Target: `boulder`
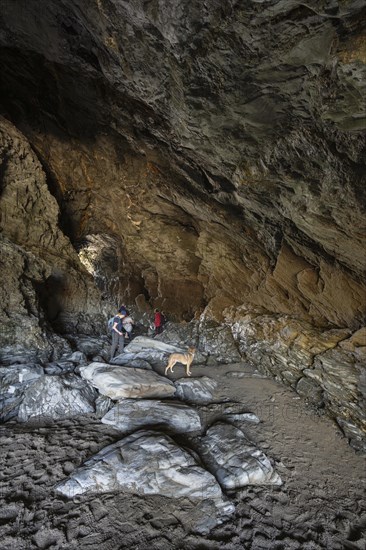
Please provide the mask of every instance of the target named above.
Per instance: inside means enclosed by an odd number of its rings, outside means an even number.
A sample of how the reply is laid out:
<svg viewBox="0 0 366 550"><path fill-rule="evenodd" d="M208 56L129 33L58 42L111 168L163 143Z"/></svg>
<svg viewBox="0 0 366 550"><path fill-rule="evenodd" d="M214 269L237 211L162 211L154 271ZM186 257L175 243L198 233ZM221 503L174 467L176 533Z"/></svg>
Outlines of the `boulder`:
<svg viewBox="0 0 366 550"><path fill-rule="evenodd" d="M121 491L142 495L162 495L174 499L187 498L203 507L209 503L214 504L215 515L207 515L206 531L233 513L235 507L224 498L219 485L211 474L198 465L190 453L176 445L169 436L156 432L141 430L113 444L106 447L73 472L71 476L55 486L56 493L72 499L77 495Z"/></svg>
<svg viewBox="0 0 366 550"><path fill-rule="evenodd" d="M76 350L81 353L88 357L92 357L101 353L101 351L109 346L108 338L106 336L94 337L86 335L65 335L65 337Z"/></svg>
<svg viewBox="0 0 366 550"><path fill-rule="evenodd" d="M176 392L175 396L184 401L199 404L207 404L213 400L213 393L217 385L216 381L208 377L200 377L202 378L188 379L184 378L176 380L174 383L176 387Z"/></svg>
<svg viewBox="0 0 366 550"><path fill-rule="evenodd" d="M95 392L87 382L72 374L66 374L59 376L45 376L35 381L24 393L24 397L19 408L18 419L21 422L26 422L33 419L42 420L56 420L68 418L82 414L91 413L95 411L95 402L96 396Z"/></svg>
<svg viewBox="0 0 366 550"><path fill-rule="evenodd" d="M227 490L236 489L248 485L265 485L269 484L278 485L282 484L280 477L274 470L270 461L263 452L256 447L252 442L248 440L242 431L229 424L219 422L208 429L206 435L197 441L197 449L205 465L215 476L222 487Z"/></svg>
<svg viewBox="0 0 366 550"><path fill-rule="evenodd" d="M123 433L127 433L137 429L152 426L156 426L165 431L169 431L175 433L183 433L201 431L202 427L200 417L197 411L185 405L175 402L166 402L158 400L143 400L125 399L121 401L102 418L102 422L113 426Z"/></svg>
<svg viewBox="0 0 366 550"><path fill-rule="evenodd" d="M257 424L261 423L260 422L259 418L253 413L247 412L243 413L229 413L224 415L226 421L227 420L233 422L243 422L241 421Z"/></svg>
<svg viewBox="0 0 366 550"><path fill-rule="evenodd" d="M80 373L83 378L88 381L104 395L116 400L123 398L158 398L171 397L175 392L175 385L167 379L152 371L121 366L115 367L101 363L91 363L90 365L80 368Z"/></svg>

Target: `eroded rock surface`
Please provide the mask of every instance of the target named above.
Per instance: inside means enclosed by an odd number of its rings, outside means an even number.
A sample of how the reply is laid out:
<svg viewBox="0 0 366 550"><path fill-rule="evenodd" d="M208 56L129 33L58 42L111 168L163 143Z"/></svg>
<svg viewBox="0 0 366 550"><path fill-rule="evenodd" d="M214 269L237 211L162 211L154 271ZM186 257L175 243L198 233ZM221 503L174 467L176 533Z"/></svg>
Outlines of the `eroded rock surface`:
<svg viewBox="0 0 366 550"><path fill-rule="evenodd" d="M255 315L248 314L233 322L233 331L238 341L241 353L263 372L292 387L311 404L320 409L325 409L337 422L356 449L366 451L366 394L365 387L366 341L364 328L358 330L352 335L349 329L321 331L304 322L281 316Z"/></svg>
<svg viewBox="0 0 366 550"><path fill-rule="evenodd" d="M43 376L45 371L41 365L32 363L34 364L18 364L2 367L0 367L0 420L5 421L17 417L20 405L23 399L25 390L36 381Z"/></svg>
<svg viewBox="0 0 366 550"><path fill-rule="evenodd" d="M189 453L176 445L171 438L157 432L139 431L118 442L106 447L96 455L87 461L66 480L57 484L55 488L56 492L69 498L86 493L125 491L145 495L162 495L176 499L185 497L198 502L201 506L206 507L208 503L214 503L215 516L208 516L205 522L207 530L233 513L234 509L233 505L224 499L219 485L211 474L200 467Z"/></svg>
<svg viewBox="0 0 366 550"><path fill-rule="evenodd" d="M29 387L25 390L23 399L18 411L18 420L21 422L26 422L30 420L57 420L94 412L95 406L96 393L90 385L79 377L71 374L67 374L62 376L45 376L37 380Z"/></svg>
<svg viewBox="0 0 366 550"><path fill-rule="evenodd" d="M148 370L117 366L113 366L102 363L94 362L85 367L81 367L80 372L82 377L99 390L101 394L116 400L120 398L161 398L174 396L175 391L175 387L173 383L154 372Z"/></svg>
<svg viewBox="0 0 366 550"><path fill-rule="evenodd" d="M341 326L360 323L364 317L365 223L365 153L364 130L365 60L362 38L365 9L363 2L330 3L320 0L312 7L279 2L220 5L210 0L202 10L185 2L163 0L157 3L65 1L43 9L42 3L22 4L6 3L2 12L0 54L4 70L1 87L4 109L21 126L52 177L53 192L61 207L61 220L103 289L115 295L119 290L133 299L142 293L174 315L189 319L209 302L217 318L226 305L246 303L273 312L296 315L312 322ZM40 81L47 93L39 94Z"/></svg>
<svg viewBox="0 0 366 550"><path fill-rule="evenodd" d="M156 426L165 431L176 433L184 433L201 431L202 427L200 417L197 411L178 402L166 402L158 400L137 400L123 399L102 418L102 422L114 426L122 433L126 433L146 427Z"/></svg>
<svg viewBox="0 0 366 550"><path fill-rule="evenodd" d="M176 391L175 396L184 401L199 404L205 404L211 402L214 396L214 391L218 383L213 379L205 376L203 377L190 380L184 378L176 380L174 383L176 387Z"/></svg>

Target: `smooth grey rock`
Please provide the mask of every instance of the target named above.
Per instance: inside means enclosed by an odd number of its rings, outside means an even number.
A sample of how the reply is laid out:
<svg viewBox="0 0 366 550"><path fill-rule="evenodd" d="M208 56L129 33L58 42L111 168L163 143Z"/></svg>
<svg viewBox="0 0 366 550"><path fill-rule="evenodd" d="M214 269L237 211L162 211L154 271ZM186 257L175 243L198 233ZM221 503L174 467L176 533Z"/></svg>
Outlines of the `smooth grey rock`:
<svg viewBox="0 0 366 550"><path fill-rule="evenodd" d="M176 445L169 436L156 432L141 430L113 444L108 446L86 462L69 477L55 486L55 492L69 498L82 494L99 493L121 491L142 495L162 495L174 499L187 498L204 507L206 500L214 504L215 517L210 517L206 526L212 526L233 513L234 507L222 494L220 486L212 475L197 464L191 454Z"/></svg>
<svg viewBox="0 0 366 550"><path fill-rule="evenodd" d="M236 489L248 485L265 485L269 484L280 485L283 483L279 476L274 470L270 461L262 451L246 438L242 431L229 424L223 423L218 423L207 430L206 435L197 441L197 449L205 465L215 476L224 489Z"/></svg>
<svg viewBox="0 0 366 550"><path fill-rule="evenodd" d="M143 400L123 399L101 419L103 423L112 425L123 433L127 433L139 428L143 428L151 426L159 426L161 430L177 433L186 433L190 432L201 431L202 427L200 417L197 411L187 406L177 402L166 402L158 400Z"/></svg>
<svg viewBox="0 0 366 550"><path fill-rule="evenodd" d="M135 353L126 353L127 356L130 357L134 356L135 357L134 361L138 361L139 367L136 368L142 368L140 367L146 363L140 363L140 361L144 362L145 360L150 366L157 367L162 367L166 365L167 361L167 356L166 352L151 350L146 349L146 350ZM119 364L122 360L123 364L129 365L129 362L125 363L123 357L125 353L122 353L114 358L114 359L109 361L110 364Z"/></svg>
<svg viewBox="0 0 366 550"><path fill-rule="evenodd" d="M188 380L189 379L184 378L176 380L174 383L176 387L176 392L175 396L184 401L199 404L205 404L211 402L213 398L214 391L217 386L217 382L209 377L202 377Z"/></svg>
<svg viewBox="0 0 366 550"><path fill-rule="evenodd" d="M90 365L80 368L80 373L83 379L87 380L103 394L113 399L128 398L146 398L155 397L157 398L170 397L175 393L175 385L167 379L152 371L120 366L115 367L101 363L91 363Z"/></svg>
<svg viewBox="0 0 366 550"><path fill-rule="evenodd" d="M94 412L96 395L94 391L87 382L72 374L57 376L44 376L31 385L24 393L24 398L19 408L18 419L21 422L26 422L32 419L50 419L57 420Z"/></svg>

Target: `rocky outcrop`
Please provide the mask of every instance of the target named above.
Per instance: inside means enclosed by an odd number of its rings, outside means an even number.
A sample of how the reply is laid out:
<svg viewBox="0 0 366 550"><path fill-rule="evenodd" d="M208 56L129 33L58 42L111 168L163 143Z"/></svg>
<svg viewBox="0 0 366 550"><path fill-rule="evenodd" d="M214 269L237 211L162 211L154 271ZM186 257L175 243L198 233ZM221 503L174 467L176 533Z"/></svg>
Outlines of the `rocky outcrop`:
<svg viewBox="0 0 366 550"><path fill-rule="evenodd" d="M197 444L202 459L206 466L215 476L223 488L229 490L237 489L246 485L267 484L281 485L282 482L279 475L275 472L271 463L264 453L255 447L245 436L242 431L229 424L221 423L217 423L208 429L206 434Z"/></svg>
<svg viewBox="0 0 366 550"><path fill-rule="evenodd" d="M349 329L321 331L304 322L281 316L255 315L238 312L236 322L228 310L228 315L233 323L233 333L238 342L242 355L265 373L290 386L309 402L319 410L324 410L334 418L356 449L366 451L366 391L365 381L366 349L366 329L362 328L352 334Z"/></svg>
<svg viewBox="0 0 366 550"><path fill-rule="evenodd" d="M2 329L0 336L0 345L3 357L8 346L14 348L16 344L20 349L35 348L45 359L55 348L59 354L68 347L66 343L51 336L54 329L58 332L75 331L87 333L95 332L102 321L100 297L93 280L83 268L73 247L58 225L59 209L56 201L47 188L46 176L38 159L24 136L4 119L0 119L1 194L0 217L1 241L1 268L2 276L0 318Z"/></svg>
<svg viewBox="0 0 366 550"><path fill-rule="evenodd" d="M58 420L75 416L95 412L95 407L96 393L88 383L73 374L66 374L62 376L45 376L35 381L30 387L26 389L23 400L19 408L18 419L21 423L30 421L43 422L49 420Z"/></svg>
<svg viewBox="0 0 366 550"><path fill-rule="evenodd" d="M178 402L145 399L141 400L137 399L122 399L102 418L102 422L114 426L122 434L130 433L138 429L155 427L169 433L179 433L200 432L202 428L200 417L197 411L189 407Z"/></svg>

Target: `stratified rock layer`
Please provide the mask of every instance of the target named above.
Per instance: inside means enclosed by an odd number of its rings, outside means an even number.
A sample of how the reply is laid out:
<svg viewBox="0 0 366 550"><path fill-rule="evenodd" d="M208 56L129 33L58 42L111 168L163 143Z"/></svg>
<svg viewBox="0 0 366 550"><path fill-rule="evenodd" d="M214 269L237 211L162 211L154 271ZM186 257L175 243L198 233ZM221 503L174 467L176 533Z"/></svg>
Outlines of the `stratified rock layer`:
<svg viewBox="0 0 366 550"><path fill-rule="evenodd" d="M366 268L365 235L365 126L364 101L366 76L362 21L366 10L363 2L329 4L326 0L318 0L313 7L279 2L220 5L210 0L204 6L173 0L145 3L137 1L87 2L66 0L44 8L42 3L21 4L5 3L3 12L0 57L5 68L0 89L7 114L19 122L49 173L53 193L61 207L61 223L103 291L121 292L133 300L140 292L174 315L190 319L197 310L212 302L212 311L219 317L224 305L247 303L275 313L294 314L315 323L358 326L366 311L365 285L361 282Z"/></svg>

